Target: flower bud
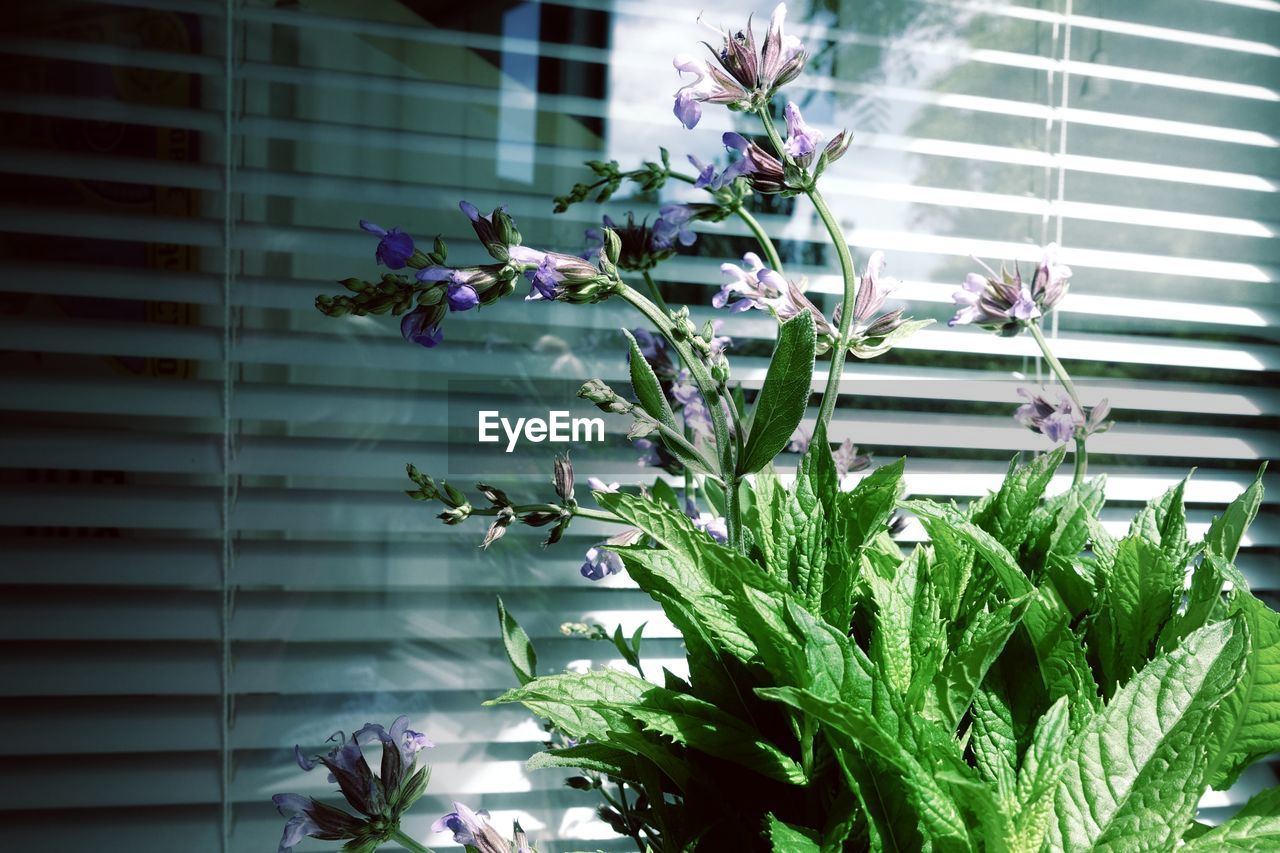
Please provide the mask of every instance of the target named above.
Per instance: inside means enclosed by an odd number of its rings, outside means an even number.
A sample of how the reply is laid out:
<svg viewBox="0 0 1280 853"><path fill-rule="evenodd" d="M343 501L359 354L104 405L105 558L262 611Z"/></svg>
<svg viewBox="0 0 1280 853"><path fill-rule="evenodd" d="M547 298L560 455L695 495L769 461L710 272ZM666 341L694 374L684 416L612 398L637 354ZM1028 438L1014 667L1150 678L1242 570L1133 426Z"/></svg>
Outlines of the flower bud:
<svg viewBox="0 0 1280 853"><path fill-rule="evenodd" d="M613 414L626 414L632 411L634 405L622 398L611 388L600 379L592 379L585 383L578 392L577 396L594 404L603 411Z"/></svg>
<svg viewBox="0 0 1280 853"><path fill-rule="evenodd" d="M556 455L553 465L553 482L556 493L565 503L572 503L574 496L574 475L572 463L567 453Z"/></svg>
<svg viewBox="0 0 1280 853"><path fill-rule="evenodd" d="M611 228L602 228L604 243L602 248L604 256L613 264L617 264L621 253L622 243L620 236Z"/></svg>

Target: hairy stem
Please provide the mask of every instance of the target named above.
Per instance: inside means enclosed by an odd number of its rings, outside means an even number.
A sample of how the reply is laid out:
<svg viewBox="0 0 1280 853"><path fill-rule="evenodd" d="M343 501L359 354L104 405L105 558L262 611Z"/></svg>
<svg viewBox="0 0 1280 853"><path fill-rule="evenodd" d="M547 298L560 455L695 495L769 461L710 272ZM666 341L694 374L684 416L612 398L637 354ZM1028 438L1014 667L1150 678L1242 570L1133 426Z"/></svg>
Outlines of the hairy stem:
<svg viewBox="0 0 1280 853"><path fill-rule="evenodd" d="M1037 322L1033 320L1027 324L1033 337L1054 374L1062 384L1081 418L1085 418L1085 410L1081 402L1074 384L1065 368L1051 350L1049 344ZM1083 482L1087 473L1088 462L1086 445L1087 440L1082 430L1077 430L1075 438L1073 485L1078 485Z"/></svg>
<svg viewBox="0 0 1280 853"><path fill-rule="evenodd" d="M733 208L732 212L739 217L752 233L765 257L766 264L769 268L781 273L783 269L779 254L773 242L757 219L747 210L743 206L739 205ZM691 184L696 183L696 178L679 172L672 171L668 174L673 178Z"/></svg>
<svg viewBox="0 0 1280 853"><path fill-rule="evenodd" d="M709 372L706 365L686 340L684 330L677 334L671 317L633 288L619 281L617 294L638 309L672 345L687 368L705 403L711 418L719 468L726 495L725 506L726 525L730 546L741 548L741 524L738 494L739 479L736 473L736 447L721 399L723 395L718 385Z"/></svg>
<svg viewBox="0 0 1280 853"><path fill-rule="evenodd" d="M817 187L811 184L806 192L828 232L837 252L843 279L843 302L837 338L832 350L831 363L813 435L825 434L839 393L839 386L847 353L858 287L858 281L852 257L843 233ZM766 132L779 158L786 159L782 141L767 105L758 112Z"/></svg>
<svg viewBox="0 0 1280 853"><path fill-rule="evenodd" d="M406 849L415 853L434 853L431 849L415 841L401 830L397 828L393 832L391 837Z"/></svg>

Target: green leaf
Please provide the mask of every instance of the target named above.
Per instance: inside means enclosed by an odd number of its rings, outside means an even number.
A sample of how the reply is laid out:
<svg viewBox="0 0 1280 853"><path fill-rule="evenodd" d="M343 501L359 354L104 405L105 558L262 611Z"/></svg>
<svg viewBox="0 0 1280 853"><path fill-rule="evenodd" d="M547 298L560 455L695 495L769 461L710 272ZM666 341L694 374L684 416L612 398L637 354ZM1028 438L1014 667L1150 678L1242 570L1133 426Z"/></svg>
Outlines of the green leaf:
<svg viewBox="0 0 1280 853"><path fill-rule="evenodd" d="M1063 445L1048 453L1038 455L1025 465L1016 466L1016 459L1011 462L1006 476L994 499L972 518L974 523L994 536L999 543L1011 551L1016 550L1026 537L1032 512L1039 504L1044 492L1064 457L1067 448Z"/></svg>
<svg viewBox="0 0 1280 853"><path fill-rule="evenodd" d="M535 754L526 763L526 768L530 770L549 768L572 768L600 773L630 781L637 781L636 756L626 750L597 743L585 743L572 746L546 750Z"/></svg>
<svg viewBox="0 0 1280 853"><path fill-rule="evenodd" d="M1052 702L1064 695L1072 697L1072 717L1080 721L1087 718L1097 701L1096 687L1079 639L1071 627L1071 614L1050 584L1035 588L1010 553L990 534L952 509L925 501L908 501L901 505L917 513L933 541L961 539L983 557L1008 598L1031 597L1020 625L1030 642L1038 664L1037 671L1045 687L1048 701Z"/></svg>
<svg viewBox="0 0 1280 853"><path fill-rule="evenodd" d="M1216 853L1220 851L1274 851L1280 848L1280 787L1273 787L1257 794L1248 801L1235 816L1216 827L1189 839L1187 844L1180 849L1189 853Z"/></svg>
<svg viewBox="0 0 1280 853"><path fill-rule="evenodd" d="M967 825L953 798L945 792L930 772L917 758L910 754L899 740L889 735L866 708L824 699L808 691L786 687L756 689L759 696L783 703L819 720L834 739L846 741L850 748L860 748L872 753L886 764L903 784L914 807L925 835L932 840L935 850L971 850Z"/></svg>
<svg viewBox="0 0 1280 853"><path fill-rule="evenodd" d="M1244 534L1255 517L1262 503L1264 489L1263 478L1267 465L1263 463L1250 486L1228 506L1222 515L1214 518L1203 543L1206 553L1214 554L1228 561L1234 561Z"/></svg>
<svg viewBox="0 0 1280 853"><path fill-rule="evenodd" d="M776 348L755 406L750 432L737 467L738 475L754 473L770 462L784 448L802 419L810 396L815 354L815 331L812 317L806 310L780 325Z"/></svg>
<svg viewBox="0 0 1280 853"><path fill-rule="evenodd" d="M1130 537L1139 536L1159 546L1167 562L1180 573L1191 553L1187 543L1184 497L1185 487L1191 475L1189 475L1157 498L1149 502L1133 519L1129 532Z"/></svg>
<svg viewBox="0 0 1280 853"><path fill-rule="evenodd" d="M1248 629L1249 648L1243 675L1217 711L1216 722L1208 737L1212 768L1208 781L1215 789L1224 790L1233 785L1242 770L1257 760L1280 750L1280 616L1245 589L1239 588L1232 592L1231 614L1243 619Z"/></svg>
<svg viewBox="0 0 1280 853"><path fill-rule="evenodd" d="M864 478L850 492L840 492L835 481L835 471L831 472L831 492L834 496L830 538L839 550L829 556L823 575L821 611L824 617L833 625L848 626L852 617L852 601L857 575L856 568L860 563L859 554L882 533L902 494L905 459L900 459L891 464L882 466Z"/></svg>
<svg viewBox="0 0 1280 853"><path fill-rule="evenodd" d="M1159 542L1148 539L1149 527L1146 532L1125 537L1118 545L1098 609L1098 617L1090 633L1091 644L1097 653L1103 678L1104 694L1109 695L1128 678L1130 673L1142 667L1154 651L1154 643L1164 625L1174 614L1174 609L1183 594L1184 577L1181 563L1172 564Z"/></svg>
<svg viewBox="0 0 1280 853"><path fill-rule="evenodd" d="M817 833L810 829L791 826L779 820L773 815L768 814L768 831L773 850L788 853L820 853L821 849L817 839Z"/></svg>
<svg viewBox="0 0 1280 853"><path fill-rule="evenodd" d="M1002 651L1023 617L1029 598L1024 597L1003 602L993 610L979 612L965 628L958 640L947 652L941 664L932 675L933 689L931 696L937 718L952 729L956 728L969 707L988 670Z"/></svg>
<svg viewBox="0 0 1280 853"><path fill-rule="evenodd" d="M519 702L538 715L547 718L571 737L588 738L600 744L626 746L627 739L619 743L619 736L656 733L679 745L730 761L774 779L791 784L802 784L806 779L799 764L746 725L710 703L686 694L673 692L618 670L596 670L585 673L567 673L538 678L485 704Z"/></svg>
<svg viewBox="0 0 1280 853"><path fill-rule="evenodd" d="M517 679L522 685L527 683L536 677L537 661L536 653L527 634L507 611L500 596L497 600L497 612L505 650Z"/></svg>
<svg viewBox="0 0 1280 853"><path fill-rule="evenodd" d="M1215 623L1194 633L1179 648L1148 663L1073 740L1055 799L1055 819L1050 828L1049 845L1054 849L1127 848L1138 837L1148 849L1171 847L1190 823L1205 781L1205 743L1216 705L1239 677L1246 649L1242 632L1235 621Z"/></svg>
<svg viewBox="0 0 1280 853"><path fill-rule="evenodd" d="M980 774L989 782L995 785L1000 798L1004 800L1013 800L1017 778L1018 750L1011 709L1005 697L998 691L984 687L975 694L971 712L972 730L970 742L975 764Z"/></svg>
<svg viewBox="0 0 1280 853"><path fill-rule="evenodd" d="M1037 725L1019 771L1015 795L1020 810L1013 822L1016 827L1016 835L1010 845L1010 849L1036 851L1042 849L1053 812L1055 793L1066 764L1066 749L1070 733L1068 697L1062 697L1043 715Z"/></svg>

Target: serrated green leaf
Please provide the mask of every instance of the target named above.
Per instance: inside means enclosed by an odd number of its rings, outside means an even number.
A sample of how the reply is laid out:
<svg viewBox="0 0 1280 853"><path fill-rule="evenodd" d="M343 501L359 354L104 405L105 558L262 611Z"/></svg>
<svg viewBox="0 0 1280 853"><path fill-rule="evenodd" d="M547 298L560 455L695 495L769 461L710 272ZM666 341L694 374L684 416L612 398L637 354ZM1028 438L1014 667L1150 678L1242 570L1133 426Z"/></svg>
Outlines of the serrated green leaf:
<svg viewBox="0 0 1280 853"><path fill-rule="evenodd" d="M1011 709L1007 700L1001 693L985 686L975 694L971 712L972 729L970 743L975 765L982 776L995 787L1001 800L1013 801L1017 778L1018 750Z"/></svg>
<svg viewBox="0 0 1280 853"><path fill-rule="evenodd" d="M818 842L817 833L810 829L792 826L782 822L770 813L767 818L769 837L773 850L785 853L820 853L821 848Z"/></svg>
<svg viewBox="0 0 1280 853"><path fill-rule="evenodd" d="M1232 592L1230 610L1234 617L1242 619L1247 627L1249 646L1242 676L1217 710L1214 725L1208 736L1211 766L1208 783L1223 791L1233 784L1242 770L1257 760L1280 750L1280 616L1243 587Z"/></svg>
<svg viewBox="0 0 1280 853"><path fill-rule="evenodd" d="M1119 543L1098 606L1098 616L1089 634L1091 645L1097 655L1103 679L1104 694L1109 695L1129 677L1130 673L1142 667L1153 653L1155 641L1164 625L1172 616L1183 591L1184 577L1181 565L1172 563L1158 541L1150 540L1150 527L1144 524L1142 532L1127 537Z"/></svg>
<svg viewBox="0 0 1280 853"><path fill-rule="evenodd" d="M638 780L635 756L626 750L597 743L585 743L572 746L546 750L535 754L525 763L528 770L551 768L572 768L600 773L630 781Z"/></svg>
<svg viewBox="0 0 1280 853"><path fill-rule="evenodd" d="M1071 730L1067 697L1062 697L1043 715L1037 725L1019 770L1015 796L1019 809L1013 824L1017 828L1009 846L1012 850L1039 851L1043 846L1053 812L1055 794L1066 763L1066 749Z"/></svg>
<svg viewBox="0 0 1280 853"><path fill-rule="evenodd" d="M1144 506L1131 522L1129 533L1131 537L1137 536L1159 546L1168 563L1180 569L1189 555L1186 533L1186 521L1184 499L1185 486L1191 475L1190 475Z"/></svg>
<svg viewBox="0 0 1280 853"><path fill-rule="evenodd" d="M618 741L619 734L638 736L653 732L685 747L739 764L776 780L792 784L802 784L806 778L798 763L744 724L712 704L692 696L670 691L618 670L595 670L585 673L567 673L538 678L528 684L512 690L486 704L519 702L540 716L554 721L567 735L609 745Z"/></svg>
<svg viewBox="0 0 1280 853"><path fill-rule="evenodd" d="M1244 534L1256 516L1262 502L1264 490L1262 479L1268 465L1263 463L1250 486L1228 506L1222 515L1214 518L1204 540L1205 551L1232 562L1235 558Z"/></svg>
<svg viewBox="0 0 1280 853"><path fill-rule="evenodd" d="M1127 849L1139 836L1148 850L1172 846L1190 822L1205 781L1205 737L1213 720L1213 709L1239 677L1245 653L1244 637L1235 622L1211 624L1189 636L1181 647L1148 663L1073 740L1055 798L1055 815L1050 827L1049 844L1054 849Z"/></svg>
<svg viewBox="0 0 1280 853"><path fill-rule="evenodd" d="M908 501L901 505L916 512L933 541L961 538L981 556L1008 598L1030 597L1027 608L1020 624L1036 656L1038 674L1044 685L1049 703L1064 695L1071 697L1073 720L1086 720L1097 703L1097 691L1083 648L1071 625L1071 615L1061 598L1050 584L1035 588L1009 552L989 533L951 509L926 501Z"/></svg>
<svg viewBox="0 0 1280 853"><path fill-rule="evenodd" d="M527 634L507 611L500 596L497 600L497 610L500 628L507 657L519 682L524 685L536 677L537 661L536 653Z"/></svg>
<svg viewBox="0 0 1280 853"><path fill-rule="evenodd" d="M1189 839L1187 844L1180 849L1189 853L1217 853L1221 851L1274 851L1280 848L1280 787L1272 787L1253 796L1236 815L1218 826L1207 830Z"/></svg>
<svg viewBox="0 0 1280 853"><path fill-rule="evenodd" d="M812 316L806 310L780 325L777 344L760 393L756 401L749 434L737 466L738 475L754 473L770 462L784 448L802 419L810 396L815 354L815 330Z"/></svg>
<svg viewBox="0 0 1280 853"><path fill-rule="evenodd" d="M989 533L1007 549L1016 550L1026 537L1032 512L1037 506L1066 452L1065 444L1048 453L1038 455L1025 465L1017 466L1016 459L1012 462L999 490L992 501L973 517L973 522Z"/></svg>
<svg viewBox="0 0 1280 853"><path fill-rule="evenodd" d="M1026 597L1003 602L993 610L978 613L946 655L932 676L931 706L938 719L950 728L955 729L972 702L980 684L1022 619L1028 602Z"/></svg>
<svg viewBox="0 0 1280 853"><path fill-rule="evenodd" d="M969 850L971 846L967 825L953 798L944 791L930 772L893 737L882 728L868 709L824 699L808 691L785 687L773 688L757 688L757 694L797 709L821 722L830 736L847 742L847 748L867 750L890 767L904 786L914 807L924 833L931 841L935 850Z"/></svg>

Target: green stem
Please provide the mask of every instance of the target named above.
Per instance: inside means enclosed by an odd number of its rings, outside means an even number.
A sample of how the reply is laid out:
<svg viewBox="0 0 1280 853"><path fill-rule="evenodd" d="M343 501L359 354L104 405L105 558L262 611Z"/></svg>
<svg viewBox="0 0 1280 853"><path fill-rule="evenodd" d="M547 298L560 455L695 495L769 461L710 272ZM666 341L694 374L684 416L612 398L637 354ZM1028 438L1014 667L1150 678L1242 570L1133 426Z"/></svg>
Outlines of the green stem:
<svg viewBox="0 0 1280 853"><path fill-rule="evenodd" d="M595 510L575 505L570 511L573 516L611 523L624 524L624 520L610 513L600 510ZM523 514L531 512L546 512L555 513L565 508L558 504L546 503L513 505L509 508L517 514ZM499 514L501 507L492 506L490 507L473 507L469 515L476 517L492 517Z"/></svg>
<svg viewBox="0 0 1280 853"><path fill-rule="evenodd" d="M835 247L841 267L844 296L838 333L832 352L831 363L813 435L824 434L831 418L839 392L839 387L847 352L854 314L858 285L854 263L842 230L832 214L819 190L811 185L806 191L825 227ZM767 105L758 112L766 132L779 157L785 159L783 142L775 126Z"/></svg>
<svg viewBox="0 0 1280 853"><path fill-rule="evenodd" d="M756 218L740 204L731 209L733 213L738 216L752 233L765 257L766 265L771 269L781 274L783 270L782 263L776 248L770 237ZM693 185L696 181L695 177L672 171L669 176Z"/></svg>
<svg viewBox="0 0 1280 853"><path fill-rule="evenodd" d="M645 270L642 274L656 305L665 313L670 313L665 300L656 282L649 271Z"/></svg>
<svg viewBox="0 0 1280 853"><path fill-rule="evenodd" d="M1065 368L1052 351L1037 322L1033 320L1027 325L1041 352L1053 372L1062 384L1081 418L1085 418L1085 410L1081 402L1075 386ZM1075 439L1075 452L1073 478L1073 485L1078 485L1083 482L1087 473L1087 458L1086 437L1078 430Z"/></svg>
<svg viewBox="0 0 1280 853"><path fill-rule="evenodd" d="M431 849L415 841L401 830L396 828L393 832L391 837L405 848L414 853L434 853Z"/></svg>
<svg viewBox="0 0 1280 853"><path fill-rule="evenodd" d="M705 403L712 422L717 457L726 496L726 525L730 547L741 548L741 523L737 491L740 481L736 473L736 446L733 441L718 385L710 374L705 363L698 356L685 338L683 330L677 335L670 317L636 290L619 281L617 291L618 295L638 309L672 345L687 368Z"/></svg>

